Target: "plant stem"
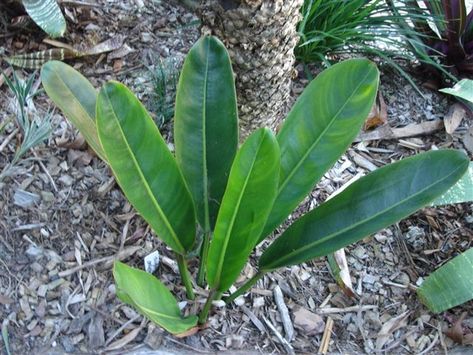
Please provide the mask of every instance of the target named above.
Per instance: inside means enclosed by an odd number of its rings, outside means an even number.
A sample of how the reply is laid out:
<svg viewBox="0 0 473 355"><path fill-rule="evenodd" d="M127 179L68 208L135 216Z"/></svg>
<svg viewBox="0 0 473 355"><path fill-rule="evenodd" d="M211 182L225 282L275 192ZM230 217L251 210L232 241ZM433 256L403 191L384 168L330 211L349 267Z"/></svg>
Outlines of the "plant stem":
<svg viewBox="0 0 473 355"><path fill-rule="evenodd" d="M207 322L208 315L212 305L212 302L221 298L222 293L215 290L211 290L208 297L206 302L202 310L199 315L199 319L198 322L201 326Z"/></svg>
<svg viewBox="0 0 473 355"><path fill-rule="evenodd" d="M187 298L191 300L195 299L191 278L187 267L187 263L184 256L180 254L176 254L177 261L181 278L182 281L186 289Z"/></svg>
<svg viewBox="0 0 473 355"><path fill-rule="evenodd" d="M204 287L205 279L205 270L206 266L209 247L210 241L210 237L211 233L212 232L208 231L204 233L203 240L201 248L199 266L197 278L197 283L200 287Z"/></svg>
<svg viewBox="0 0 473 355"><path fill-rule="evenodd" d="M246 282L239 288L233 293L229 296L224 298L225 303L228 304L235 300L238 297L248 290L260 279L264 276L265 272L263 271L258 271L253 277Z"/></svg>

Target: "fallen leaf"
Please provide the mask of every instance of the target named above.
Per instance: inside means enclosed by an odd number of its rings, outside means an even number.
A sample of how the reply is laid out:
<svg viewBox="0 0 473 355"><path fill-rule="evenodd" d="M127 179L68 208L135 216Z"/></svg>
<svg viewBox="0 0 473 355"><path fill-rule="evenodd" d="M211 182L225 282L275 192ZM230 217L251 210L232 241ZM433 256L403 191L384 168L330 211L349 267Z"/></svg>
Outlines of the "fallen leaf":
<svg viewBox="0 0 473 355"><path fill-rule="evenodd" d="M115 36L110 38L90 48L85 49L84 51L85 55L95 55L116 50L123 46L124 41L125 37L121 35L117 35Z"/></svg>
<svg viewBox="0 0 473 355"><path fill-rule="evenodd" d="M312 335L319 334L323 332L325 327L325 323L323 319L320 315L313 313L303 307L299 307L294 313L294 326L302 330L306 335Z"/></svg>
<svg viewBox="0 0 473 355"><path fill-rule="evenodd" d="M447 336L455 342L462 345L473 345L473 332L469 331L465 333L463 326L463 322L468 312L463 312L456 322L455 320L452 327L448 329L444 332Z"/></svg>
<svg viewBox="0 0 473 355"><path fill-rule="evenodd" d="M400 315L392 318L385 322L381 328L377 336L376 343L376 348L379 352L393 335L395 331L407 325L407 318L409 314L409 310Z"/></svg>
<svg viewBox="0 0 473 355"><path fill-rule="evenodd" d="M458 103L454 103L450 108L447 114L444 119L444 123L446 132L450 135L452 135L454 131L458 128L466 114L467 113L465 108L460 104Z"/></svg>
<svg viewBox="0 0 473 355"><path fill-rule="evenodd" d="M86 142L83 136L79 132L72 142L67 139L62 138L58 138L54 141L58 147L66 148L79 150L83 150L87 148Z"/></svg>
<svg viewBox="0 0 473 355"><path fill-rule="evenodd" d="M364 125L364 130L370 130L383 125L387 123L388 117L387 111L387 107L381 92L378 92L377 99L372 108Z"/></svg>
<svg viewBox="0 0 473 355"><path fill-rule="evenodd" d="M197 326L193 327L186 331L182 333L177 334L173 335L178 338L183 338L188 337L195 334L201 330L207 328L207 325L202 325L204 326Z"/></svg>
<svg viewBox="0 0 473 355"><path fill-rule="evenodd" d="M118 59L114 61L113 66L113 70L115 73L120 71L122 69L123 65L123 60L119 59Z"/></svg>
<svg viewBox="0 0 473 355"><path fill-rule="evenodd" d="M344 249L341 249L328 256L329 267L337 283L342 290L345 295L349 297L355 297L352 283Z"/></svg>
<svg viewBox="0 0 473 355"><path fill-rule="evenodd" d="M142 329L142 327L137 327L124 336L120 339L110 344L106 349L106 351L110 351L122 349L125 346L134 340Z"/></svg>

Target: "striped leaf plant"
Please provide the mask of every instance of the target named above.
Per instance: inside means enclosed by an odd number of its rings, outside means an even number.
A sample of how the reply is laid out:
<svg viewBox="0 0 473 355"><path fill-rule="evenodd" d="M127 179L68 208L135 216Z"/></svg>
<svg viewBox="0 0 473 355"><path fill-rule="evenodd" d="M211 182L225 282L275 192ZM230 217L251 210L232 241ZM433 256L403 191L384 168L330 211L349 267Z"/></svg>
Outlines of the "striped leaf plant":
<svg viewBox="0 0 473 355"><path fill-rule="evenodd" d="M26 11L36 24L49 35L54 38L63 36L66 30L66 21L56 0L22 0L22 3Z"/></svg>
<svg viewBox="0 0 473 355"><path fill-rule="evenodd" d="M347 149L358 133L370 111L378 89L379 73L375 65L366 59L354 59L341 62L324 71L312 81L298 99L276 136L267 128L259 128L239 147L237 106L234 77L229 56L222 43L216 38L207 36L200 39L188 53L179 80L175 107L174 130L175 156L168 148L158 129L144 107L128 88L117 82L108 82L97 92L85 78L64 63L53 61L43 66L41 75L44 87L49 96L81 132L100 158L108 163L125 195L162 241L175 252L182 280L189 299L193 299L195 283L208 290L208 299L198 315L182 316L175 298L162 282L152 275L117 261L113 269L118 297L170 332L177 335L206 322L213 301L222 298L228 303L247 290L268 272L330 254L402 219L431 202L456 182L467 169L468 159L462 152L453 150L430 151L386 166L360 179L335 197L322 204L296 221L272 242L258 260L258 272L231 295L227 293L238 277L255 247L269 236L291 213ZM189 272L188 261L198 255L199 266L195 272Z"/></svg>

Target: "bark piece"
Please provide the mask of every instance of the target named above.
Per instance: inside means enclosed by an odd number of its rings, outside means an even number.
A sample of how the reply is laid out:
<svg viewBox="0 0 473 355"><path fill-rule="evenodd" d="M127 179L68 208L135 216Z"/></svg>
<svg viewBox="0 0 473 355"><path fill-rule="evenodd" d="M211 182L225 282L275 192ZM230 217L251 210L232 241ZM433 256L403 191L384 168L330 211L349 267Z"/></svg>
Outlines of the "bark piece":
<svg viewBox="0 0 473 355"><path fill-rule="evenodd" d="M309 335L313 335L322 333L325 327L325 323L323 319L320 315L313 313L302 307L300 307L294 314L294 325L302 330L305 334Z"/></svg>

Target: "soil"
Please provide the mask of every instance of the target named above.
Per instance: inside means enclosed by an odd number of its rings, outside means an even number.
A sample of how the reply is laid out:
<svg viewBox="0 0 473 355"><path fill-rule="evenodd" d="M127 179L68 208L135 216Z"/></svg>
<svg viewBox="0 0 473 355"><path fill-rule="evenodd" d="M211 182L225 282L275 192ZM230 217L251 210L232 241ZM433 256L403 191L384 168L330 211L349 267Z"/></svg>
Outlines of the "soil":
<svg viewBox="0 0 473 355"><path fill-rule="evenodd" d="M106 165L85 147L81 138L58 110L52 115L53 131L48 141L32 150L0 185L0 309L3 333L3 354L7 340L12 354L93 353L193 353L226 351L248 353L317 353L325 331L333 322L328 349L330 353L407 353L472 352L473 348L463 347L446 336L445 331L466 311L463 327L473 330L473 301L438 315L429 312L416 297L415 288L432 271L460 252L470 248L473 241L473 204L464 204L424 209L395 225L345 249L356 297L348 297L335 282L323 258L268 274L248 293L227 307L217 304L212 311L207 328L185 338L176 338L155 326L116 298L111 266L115 258L142 269L145 255L158 251L162 260L155 274L178 298L184 313L191 313L205 301L206 290L197 288L196 302L186 301L172 253L158 239L125 199ZM169 140L173 122L164 122L156 108L152 75L161 60L170 60L178 66L199 35L196 17L181 7L161 1L129 0L125 1L99 0L88 6L72 2L64 4L69 28L64 43L83 48L120 36L124 43L112 52L70 60L96 87L111 79L124 82L140 97L160 124L164 136ZM289 219L294 220L323 201L351 180L385 164L422 151L450 147L465 150L462 139L470 123L466 117L459 128L449 136L443 127L432 133L397 139L378 139L354 144ZM381 92L387 107L388 126L395 127L444 119L453 103L450 99L422 86L423 77L414 77L424 95L419 95L405 80L382 66ZM11 161L22 137L16 133L14 98L6 85L0 85L0 124L12 118L0 135L0 172ZM0 34L2 50L8 55L50 48L36 27L6 29ZM30 103L30 110L43 117L54 106L43 93ZM283 326L278 289L281 293L296 332L290 340ZM255 257L245 268L237 284L255 273ZM307 83L301 71L293 89L295 98ZM256 258L268 244L268 240L255 251ZM30 71L17 70L24 78ZM192 260L190 270L196 270L196 261ZM9 67L2 62L2 71Z"/></svg>

